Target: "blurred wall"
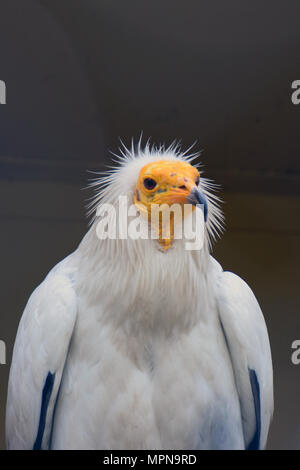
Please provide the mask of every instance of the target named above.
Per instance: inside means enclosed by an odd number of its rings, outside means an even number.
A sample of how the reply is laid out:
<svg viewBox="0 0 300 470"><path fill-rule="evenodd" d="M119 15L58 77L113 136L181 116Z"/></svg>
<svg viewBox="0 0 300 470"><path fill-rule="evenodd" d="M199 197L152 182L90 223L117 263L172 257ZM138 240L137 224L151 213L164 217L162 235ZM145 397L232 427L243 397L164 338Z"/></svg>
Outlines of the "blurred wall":
<svg viewBox="0 0 300 470"><path fill-rule="evenodd" d="M0 338L7 344L7 365L0 365L0 448L4 446L4 415L9 365L18 322L29 295L55 263L75 249L87 227L84 208L89 192L83 189L90 175L85 170L103 169L111 158L108 150L117 151L119 135L128 145L132 136L137 139L143 130L145 139L151 136L153 141L170 143L174 138L181 138L185 147L197 140L196 148L204 150L200 158L205 165L205 176L213 177L221 185L228 230L214 248L214 254L226 269L241 275L252 287L264 311L270 335L274 365L275 393L275 412L268 448L300 448L299 416L300 368L291 363L291 342L300 338L299 293L299 155L300 147L299 128L300 108L291 103L291 82L300 78L300 58L299 2L274 1L270 7L267 3L229 0L225 2L178 1L150 2L103 0L2 0L0 6L0 79L5 80L7 88L7 105L0 105L0 193L2 314L0 318Z"/></svg>

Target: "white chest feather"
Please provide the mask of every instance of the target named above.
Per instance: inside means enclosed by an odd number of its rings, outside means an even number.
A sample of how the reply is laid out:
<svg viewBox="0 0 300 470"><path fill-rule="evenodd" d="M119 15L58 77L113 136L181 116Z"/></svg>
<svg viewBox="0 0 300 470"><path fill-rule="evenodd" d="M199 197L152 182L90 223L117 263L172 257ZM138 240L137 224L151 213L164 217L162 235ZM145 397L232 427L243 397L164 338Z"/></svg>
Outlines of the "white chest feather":
<svg viewBox="0 0 300 470"><path fill-rule="evenodd" d="M182 277L172 276L173 284L169 280L166 270L157 274L157 283L152 285L140 276L138 286L130 286L137 278L126 279L127 287L130 292L135 291L135 296L127 295L125 285L112 286L109 292L106 285L95 303L90 302L91 296L81 295L77 322L66 366L55 422L53 448L138 449L164 449L228 447L243 447L241 427L239 405L225 342L218 321L218 317L213 295L202 295L202 289L211 289L210 281L197 279L192 271L186 273L190 280L181 291Z"/></svg>

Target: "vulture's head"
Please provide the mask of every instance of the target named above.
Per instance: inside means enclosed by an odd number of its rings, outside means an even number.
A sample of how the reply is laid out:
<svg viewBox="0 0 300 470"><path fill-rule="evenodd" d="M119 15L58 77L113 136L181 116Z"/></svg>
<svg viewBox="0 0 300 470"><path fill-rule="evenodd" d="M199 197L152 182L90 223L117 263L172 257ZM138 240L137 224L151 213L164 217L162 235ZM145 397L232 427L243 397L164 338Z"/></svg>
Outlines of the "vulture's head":
<svg viewBox="0 0 300 470"><path fill-rule="evenodd" d="M140 249L143 245L149 253L149 248L166 253L181 249L186 235L185 224L191 221L191 226L195 227L196 214L202 216L203 247L208 249L213 241L222 229L223 217L222 213L218 206L219 198L212 193L216 186L209 180L203 178L198 165L193 165L193 161L200 155L181 152L178 145L174 144L167 148L163 146L158 147L147 145L143 149L140 143L136 146L132 145L131 149L121 148L117 161L117 165L103 175L95 179L91 184L97 192L90 205L90 212L94 215L93 224L97 231L98 238L113 240L117 240L117 246L125 245L133 249Z"/></svg>

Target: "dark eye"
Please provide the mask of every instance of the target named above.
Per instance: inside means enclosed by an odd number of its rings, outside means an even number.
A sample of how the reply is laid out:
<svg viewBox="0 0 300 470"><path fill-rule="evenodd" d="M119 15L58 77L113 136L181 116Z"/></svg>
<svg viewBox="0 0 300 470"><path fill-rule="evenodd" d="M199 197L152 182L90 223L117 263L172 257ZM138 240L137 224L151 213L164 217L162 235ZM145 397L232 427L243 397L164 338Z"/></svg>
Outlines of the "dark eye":
<svg viewBox="0 0 300 470"><path fill-rule="evenodd" d="M151 178L145 178L144 182L143 183L145 187L147 190L151 190L154 189L157 184L155 180Z"/></svg>
<svg viewBox="0 0 300 470"><path fill-rule="evenodd" d="M195 182L196 185L198 186L200 182L200 177L198 176Z"/></svg>

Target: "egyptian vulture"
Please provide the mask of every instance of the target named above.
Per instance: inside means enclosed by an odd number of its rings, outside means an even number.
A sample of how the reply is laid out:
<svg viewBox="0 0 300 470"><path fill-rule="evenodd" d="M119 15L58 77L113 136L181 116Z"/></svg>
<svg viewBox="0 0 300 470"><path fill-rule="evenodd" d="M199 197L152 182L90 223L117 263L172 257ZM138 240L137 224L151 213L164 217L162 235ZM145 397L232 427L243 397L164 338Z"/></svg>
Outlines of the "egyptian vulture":
<svg viewBox="0 0 300 470"><path fill-rule="evenodd" d="M273 408L273 380L271 354L267 330L262 312L252 291L240 277L223 269L210 253L211 244L222 229L223 217L211 182L202 177L192 161L195 156L184 153L175 145L165 148L139 144L129 149L123 149L117 166L94 182L96 193L92 208L94 215L91 226L76 251L55 266L30 297L20 322L15 343L9 381L6 418L7 449L260 449L265 447ZM181 220L201 214L204 238L201 250L186 249L185 236L176 238L178 219L169 219L169 232L162 234L162 216L158 217L157 237L99 236L100 210L105 203L116 209L115 216L126 222L134 219L128 212L125 216L117 203L121 195L128 199L149 229L152 223L150 209L156 205L192 205L190 212L182 213Z"/></svg>

